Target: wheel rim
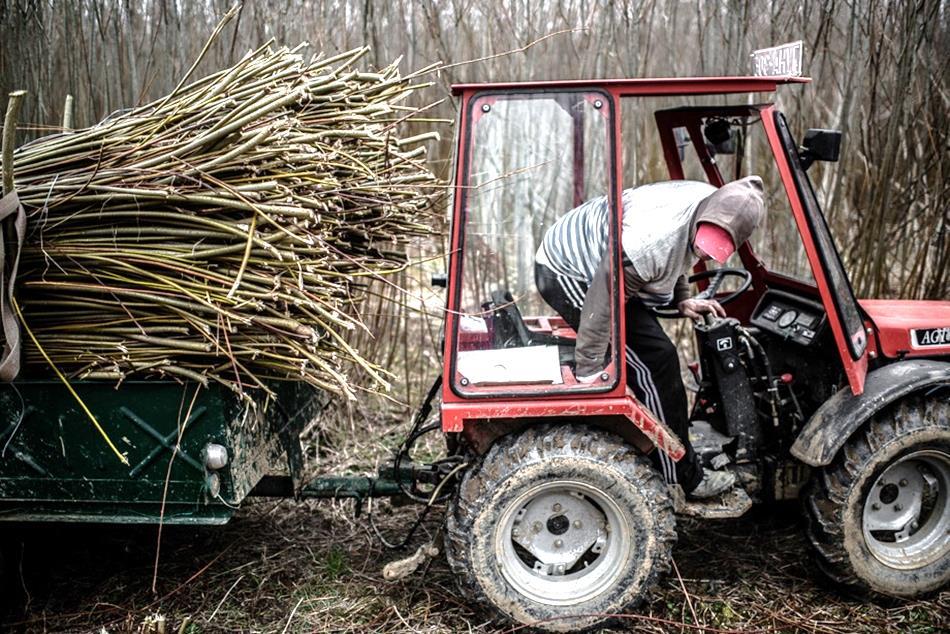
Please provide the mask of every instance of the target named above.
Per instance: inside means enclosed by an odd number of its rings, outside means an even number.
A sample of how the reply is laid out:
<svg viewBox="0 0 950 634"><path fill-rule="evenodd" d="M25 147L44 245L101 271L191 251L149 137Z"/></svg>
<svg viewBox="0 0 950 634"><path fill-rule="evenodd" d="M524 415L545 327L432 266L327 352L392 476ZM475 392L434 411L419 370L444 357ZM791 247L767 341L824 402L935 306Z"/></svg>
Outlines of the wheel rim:
<svg viewBox="0 0 950 634"><path fill-rule="evenodd" d="M495 553L503 576L519 593L537 602L548 605L567 606L582 603L600 594L617 582L623 571L632 548L631 530L616 502L599 489L583 482L568 480L558 480L537 485L528 489L507 506L495 529L493 539Z"/></svg>
<svg viewBox="0 0 950 634"><path fill-rule="evenodd" d="M865 542L873 556L886 565L899 569L920 568L940 559L950 553L950 507L947 502L950 489L950 454L935 450L925 450L912 453L889 465L874 483L865 501L863 513L863 531Z"/></svg>

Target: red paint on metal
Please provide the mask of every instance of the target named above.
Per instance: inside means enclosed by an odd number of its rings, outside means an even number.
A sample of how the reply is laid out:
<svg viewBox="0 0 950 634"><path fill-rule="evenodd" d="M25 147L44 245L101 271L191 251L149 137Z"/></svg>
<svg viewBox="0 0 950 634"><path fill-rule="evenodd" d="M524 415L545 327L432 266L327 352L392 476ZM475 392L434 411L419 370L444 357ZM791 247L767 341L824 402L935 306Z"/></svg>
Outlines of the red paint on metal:
<svg viewBox="0 0 950 634"><path fill-rule="evenodd" d="M840 320L836 317L837 311L830 287L821 264L813 236L805 216L804 206L799 197L792 173L792 169L785 155L774 119L775 106L769 106L762 109L762 123L786 192L796 224L800 232L807 257L824 307L829 317L829 322L852 393L856 395L863 393L868 361L867 351L859 360L852 360L848 347L845 334L840 325Z"/></svg>
<svg viewBox="0 0 950 634"><path fill-rule="evenodd" d="M495 90L509 92L520 90L556 90L586 88L607 90L619 96L650 95L726 94L737 93L775 92L777 86L783 84L803 84L812 81L807 77L776 77L725 76L719 77L610 79L602 80L576 80L466 84L457 84L452 86L453 95L463 95L467 92Z"/></svg>
<svg viewBox="0 0 950 634"><path fill-rule="evenodd" d="M880 353L888 357L918 357L950 354L950 344L915 347L911 339L911 331L917 329L950 328L950 301L871 300L860 300L859 303L870 319L876 331Z"/></svg>
<svg viewBox="0 0 950 634"><path fill-rule="evenodd" d="M522 399L499 402L449 402L442 405L442 429L446 432L462 432L466 425L482 420L494 420L556 417L560 418L600 416L623 416L629 420L660 449L677 462L686 454L682 443L670 429L653 415L646 407L639 403L628 389L621 398L592 397L558 401L547 399Z"/></svg>

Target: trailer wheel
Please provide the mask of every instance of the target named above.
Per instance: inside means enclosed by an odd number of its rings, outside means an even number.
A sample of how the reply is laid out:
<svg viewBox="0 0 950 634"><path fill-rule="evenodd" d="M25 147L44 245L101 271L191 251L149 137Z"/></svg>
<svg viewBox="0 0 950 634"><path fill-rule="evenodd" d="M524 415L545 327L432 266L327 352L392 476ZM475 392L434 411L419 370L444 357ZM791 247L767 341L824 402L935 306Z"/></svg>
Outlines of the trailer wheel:
<svg viewBox="0 0 950 634"><path fill-rule="evenodd" d="M445 542L448 561L458 578L464 596L476 599L496 620L530 624L544 631L576 631L604 624L611 614L623 613L639 604L670 566L672 546L676 539L674 515L668 489L650 463L616 436L581 426L542 426L500 439L465 476L447 518Z"/></svg>
<svg viewBox="0 0 950 634"><path fill-rule="evenodd" d="M876 417L847 443L832 464L823 469L814 482L806 500L810 517L809 536L817 552L820 568L833 579L861 593L910 598L936 591L950 581L950 404L946 400L911 398Z"/></svg>

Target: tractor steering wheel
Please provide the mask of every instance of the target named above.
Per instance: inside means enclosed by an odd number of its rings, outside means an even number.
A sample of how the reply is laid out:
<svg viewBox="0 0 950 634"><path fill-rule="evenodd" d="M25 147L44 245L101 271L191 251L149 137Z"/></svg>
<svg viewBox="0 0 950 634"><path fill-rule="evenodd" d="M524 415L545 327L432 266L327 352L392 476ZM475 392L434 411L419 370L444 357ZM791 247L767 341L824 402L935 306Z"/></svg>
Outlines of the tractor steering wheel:
<svg viewBox="0 0 950 634"><path fill-rule="evenodd" d="M739 288L716 300L723 306L733 301L750 287L752 280L752 276L750 272L744 269L724 268L707 270L690 276L687 282L692 283L706 279L712 278L707 288L692 298L695 299L712 299L723 281L728 277L737 277L743 279ZM678 318L683 317L682 313L676 308L651 308L658 317L667 318Z"/></svg>

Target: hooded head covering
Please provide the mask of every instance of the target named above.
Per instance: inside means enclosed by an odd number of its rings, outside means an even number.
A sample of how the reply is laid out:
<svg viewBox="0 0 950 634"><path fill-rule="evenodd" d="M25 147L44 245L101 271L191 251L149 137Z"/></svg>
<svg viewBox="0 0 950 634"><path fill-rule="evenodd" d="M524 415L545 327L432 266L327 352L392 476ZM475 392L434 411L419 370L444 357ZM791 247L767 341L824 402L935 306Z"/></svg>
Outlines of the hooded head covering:
<svg viewBox="0 0 950 634"><path fill-rule="evenodd" d="M763 218L765 211L762 179L757 176L748 176L726 184L705 198L698 206L694 221L694 237L696 232L696 227L701 223L708 223L719 227L728 233L735 249L747 241Z"/></svg>

